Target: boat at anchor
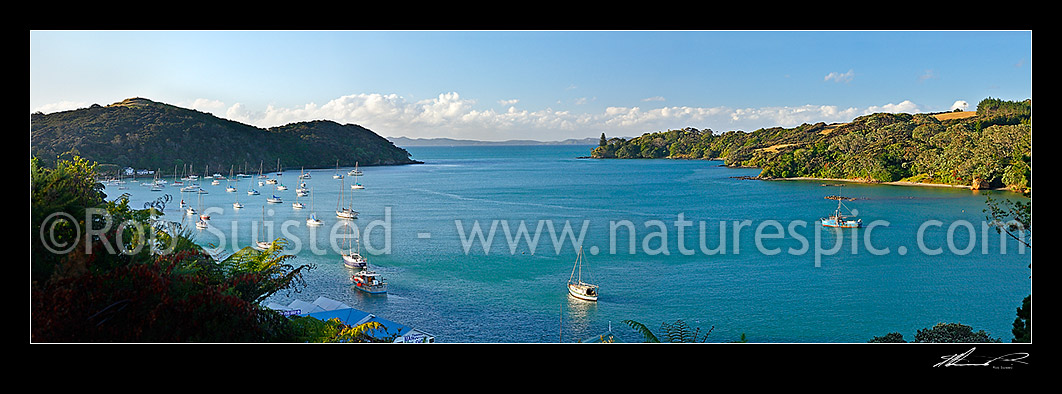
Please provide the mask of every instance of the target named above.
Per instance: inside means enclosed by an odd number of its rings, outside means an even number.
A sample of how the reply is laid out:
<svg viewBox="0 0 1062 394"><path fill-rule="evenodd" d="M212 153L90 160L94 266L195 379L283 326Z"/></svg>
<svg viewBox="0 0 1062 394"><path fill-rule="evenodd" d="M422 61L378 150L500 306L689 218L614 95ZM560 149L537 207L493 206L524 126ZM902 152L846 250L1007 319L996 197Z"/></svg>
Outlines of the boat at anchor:
<svg viewBox="0 0 1062 394"><path fill-rule="evenodd" d="M583 282L581 277L582 269L582 249L580 249L575 265L567 285L569 294L576 298L588 301L597 301L599 294L597 285Z"/></svg>
<svg viewBox="0 0 1062 394"><path fill-rule="evenodd" d="M352 280L355 284L355 288L361 291L372 294L382 294L387 292L387 284L379 274L373 271L362 270L357 272L352 275Z"/></svg>
<svg viewBox="0 0 1062 394"><path fill-rule="evenodd" d="M861 228L861 219L853 219L849 216L842 213L842 207L854 216L855 215L853 211L843 204L842 200L854 200L851 198L838 196L826 196L825 199L830 199L837 200L838 204L834 213L827 217L820 219L821 225L825 227L844 228Z"/></svg>

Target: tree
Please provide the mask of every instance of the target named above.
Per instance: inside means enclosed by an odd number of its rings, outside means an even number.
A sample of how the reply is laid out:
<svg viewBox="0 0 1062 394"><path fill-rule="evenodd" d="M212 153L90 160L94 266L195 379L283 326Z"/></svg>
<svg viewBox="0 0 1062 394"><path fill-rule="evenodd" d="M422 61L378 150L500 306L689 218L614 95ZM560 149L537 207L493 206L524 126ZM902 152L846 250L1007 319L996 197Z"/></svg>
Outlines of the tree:
<svg viewBox="0 0 1062 394"><path fill-rule="evenodd" d="M645 342L650 343L670 342L671 343L689 343L706 342L709 335L714 329L714 325L702 335L700 328L691 331L687 323L681 320L677 320L673 323L661 323L661 329L663 332L663 341L655 335L648 327L641 323L631 320L622 320L626 324L643 336ZM742 334L742 340L744 340L744 334Z"/></svg>
<svg viewBox="0 0 1062 394"><path fill-rule="evenodd" d="M981 330L974 333L972 327L957 323L939 323L933 327L928 329L919 329L916 333L914 343L999 343L1000 339L991 338L985 331Z"/></svg>
<svg viewBox="0 0 1062 394"><path fill-rule="evenodd" d="M1017 316L1013 324L1012 332L1014 336L1011 342L1018 343L1027 343L1031 342L1031 294L1024 299L1021 307L1017 308Z"/></svg>
<svg viewBox="0 0 1062 394"><path fill-rule="evenodd" d="M54 169L43 168L36 159L31 159L31 226L33 279L31 283L31 340L39 342L288 342L297 340L297 330L290 320L277 312L260 306L260 300L283 289L293 289L302 284L301 274L313 265L294 266L286 263L288 256L280 256L279 251L285 243L282 239L274 242L274 248L261 252L248 248L219 261L193 242L180 225L168 226L156 219L158 204L150 204L142 210L130 209L126 195L107 202L94 181L93 164L76 157L71 160L60 159ZM75 247L63 253L45 247L41 234L58 235L62 241ZM53 212L69 214L77 220L67 220L62 229L43 222ZM82 236L90 226L102 232L94 237ZM119 231L132 226L154 236L143 236L137 231ZM84 212L106 213L84 217Z"/></svg>
<svg viewBox="0 0 1062 394"><path fill-rule="evenodd" d="M606 138L605 133L602 133L600 137L599 144L599 146L606 146L608 143Z"/></svg>
<svg viewBox="0 0 1062 394"><path fill-rule="evenodd" d="M904 340L902 334L894 332L881 337L875 337L871 340L867 342L871 343L906 343L906 340Z"/></svg>

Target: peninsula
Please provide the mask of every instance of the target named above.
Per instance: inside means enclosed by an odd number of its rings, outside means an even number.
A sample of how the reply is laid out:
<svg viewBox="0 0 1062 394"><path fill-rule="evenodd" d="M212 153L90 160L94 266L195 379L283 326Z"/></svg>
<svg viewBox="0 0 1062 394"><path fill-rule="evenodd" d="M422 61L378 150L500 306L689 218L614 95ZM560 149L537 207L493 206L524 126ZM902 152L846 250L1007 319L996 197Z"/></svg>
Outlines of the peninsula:
<svg viewBox="0 0 1062 394"><path fill-rule="evenodd" d="M278 162L285 168L328 168L338 166L371 166L421 163L410 158L410 153L370 130L360 126L323 120L295 123L264 129L220 118L210 114L141 98L131 98L106 106L94 105L90 107L48 114L31 113L30 154L48 165L60 157L75 155L100 163L101 168L116 167L171 171L177 166L188 165L197 170L224 171L234 168L238 171L257 171L264 165L266 172L275 170Z"/></svg>
<svg viewBox="0 0 1062 394"><path fill-rule="evenodd" d="M813 179L902 184L964 187L972 189L1005 188L1026 193L1031 192L1031 99L1018 102L987 98L978 104L976 112L952 112L932 114L878 113L859 117L846 124L805 124L792 128L773 127L750 132L730 131L720 133L692 128L648 133L630 139L602 137L590 157L604 159L700 159L723 160L725 166L761 168L757 179Z"/></svg>

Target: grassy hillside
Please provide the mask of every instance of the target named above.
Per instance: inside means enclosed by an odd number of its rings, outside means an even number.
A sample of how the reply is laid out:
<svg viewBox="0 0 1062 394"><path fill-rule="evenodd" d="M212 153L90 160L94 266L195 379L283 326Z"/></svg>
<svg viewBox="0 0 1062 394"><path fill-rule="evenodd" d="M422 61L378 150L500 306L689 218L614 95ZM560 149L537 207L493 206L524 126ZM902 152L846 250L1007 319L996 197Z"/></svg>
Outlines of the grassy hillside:
<svg viewBox="0 0 1062 394"><path fill-rule="evenodd" d="M226 172L232 167L256 172L262 164L267 172L274 170L279 159L282 166L288 168L323 168L358 164L364 166L414 163L408 152L362 126L325 121L302 122L264 129L216 117L210 114L134 97L118 103L50 114L35 113L31 115L31 155L39 158L44 165L51 165L60 156L77 155L102 164L102 168L127 166L142 169L158 169L170 174L176 166L180 172L187 164L197 171Z"/></svg>
<svg viewBox="0 0 1062 394"><path fill-rule="evenodd" d="M979 103L977 112L959 112L939 114L896 114L880 113L863 116L843 124L805 124L792 128L766 128L751 132L733 131L719 133L691 128L650 133L631 139L613 138L593 150L590 157L601 158L724 159L727 166L762 167L761 178L788 178L799 177L845 179L876 182L904 181L968 186L979 188L1008 186L1016 190L1029 190L1031 183L1031 100L1011 102L988 98Z"/></svg>

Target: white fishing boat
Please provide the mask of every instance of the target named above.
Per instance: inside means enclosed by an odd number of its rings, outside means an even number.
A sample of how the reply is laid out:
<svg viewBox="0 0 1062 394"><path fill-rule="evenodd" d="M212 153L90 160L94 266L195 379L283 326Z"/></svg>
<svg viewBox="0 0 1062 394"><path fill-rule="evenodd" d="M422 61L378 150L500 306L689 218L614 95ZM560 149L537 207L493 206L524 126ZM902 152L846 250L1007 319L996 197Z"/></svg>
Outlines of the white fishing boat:
<svg viewBox="0 0 1062 394"><path fill-rule="evenodd" d="M838 200L838 205L833 214L825 218L821 218L820 221L821 225L825 227L844 228L861 228L861 219L852 219L848 216L842 213L841 209L844 208L850 213L854 212L843 204L842 200L853 200L851 198L839 195L835 196L825 196L826 199Z"/></svg>
<svg viewBox="0 0 1062 394"><path fill-rule="evenodd" d="M361 291L372 294L382 294L387 292L387 284L379 274L373 271L362 270L357 272L352 275L352 280L355 284L355 288Z"/></svg>
<svg viewBox="0 0 1062 394"><path fill-rule="evenodd" d="M575 265L573 266L573 270L567 285L569 294L576 298L589 301L598 301L598 286L590 283L583 282L581 277L582 271L582 249L580 248Z"/></svg>
<svg viewBox="0 0 1062 394"><path fill-rule="evenodd" d="M311 197L311 215L307 218L306 222L308 226L319 226L323 224L322 220L317 219L315 211L314 197Z"/></svg>

